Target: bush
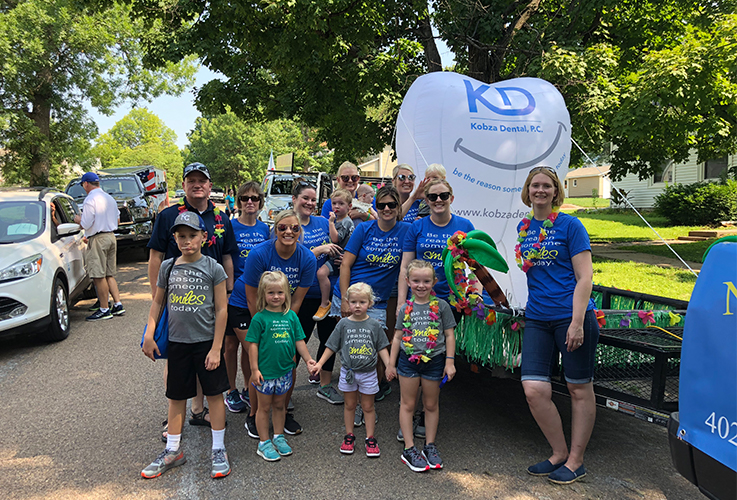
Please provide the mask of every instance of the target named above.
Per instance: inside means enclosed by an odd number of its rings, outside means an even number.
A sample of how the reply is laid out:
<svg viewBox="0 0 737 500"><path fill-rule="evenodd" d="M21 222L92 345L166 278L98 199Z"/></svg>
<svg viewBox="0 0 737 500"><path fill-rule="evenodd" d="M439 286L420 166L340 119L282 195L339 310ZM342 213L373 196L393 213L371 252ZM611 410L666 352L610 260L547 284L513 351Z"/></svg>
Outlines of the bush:
<svg viewBox="0 0 737 500"><path fill-rule="evenodd" d="M704 181L688 185L680 184L669 186L655 199L655 206L658 213L669 220L673 225L712 225L724 220L737 220L737 181L730 179L724 179L718 182L712 182Z"/></svg>

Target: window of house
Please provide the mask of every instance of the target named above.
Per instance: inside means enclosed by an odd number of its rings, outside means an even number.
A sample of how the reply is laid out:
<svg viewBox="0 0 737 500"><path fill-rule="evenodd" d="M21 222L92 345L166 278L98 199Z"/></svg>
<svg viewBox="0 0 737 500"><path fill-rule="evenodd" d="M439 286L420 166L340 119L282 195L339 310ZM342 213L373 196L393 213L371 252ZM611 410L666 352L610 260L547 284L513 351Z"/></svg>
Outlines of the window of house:
<svg viewBox="0 0 737 500"><path fill-rule="evenodd" d="M668 160L656 168L653 177L653 183L673 183L673 174L674 164L673 160Z"/></svg>
<svg viewBox="0 0 737 500"><path fill-rule="evenodd" d="M704 164L704 179L714 179L719 178L722 173L727 170L728 161L726 156L723 157L709 160Z"/></svg>
<svg viewBox="0 0 737 500"><path fill-rule="evenodd" d="M564 188L566 188L567 190L568 186L568 181L566 180L564 180Z"/></svg>
<svg viewBox="0 0 737 500"><path fill-rule="evenodd" d="M573 181L573 187L577 187L577 181L575 178Z"/></svg>

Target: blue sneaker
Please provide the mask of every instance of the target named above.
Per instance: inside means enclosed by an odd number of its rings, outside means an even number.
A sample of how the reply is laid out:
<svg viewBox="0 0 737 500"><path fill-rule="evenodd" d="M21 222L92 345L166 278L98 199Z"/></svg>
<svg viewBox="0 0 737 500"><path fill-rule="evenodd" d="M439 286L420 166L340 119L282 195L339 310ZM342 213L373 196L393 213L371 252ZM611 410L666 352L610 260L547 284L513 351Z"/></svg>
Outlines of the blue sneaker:
<svg viewBox="0 0 737 500"><path fill-rule="evenodd" d="M280 455L275 448L271 440L268 440L262 444L259 444L257 454L266 460L271 462L280 460L281 456Z"/></svg>
<svg viewBox="0 0 737 500"><path fill-rule="evenodd" d="M245 411L248 409L248 405L241 399L239 391L236 388L227 394L225 398L225 403L229 411L235 413L240 413Z"/></svg>
<svg viewBox="0 0 737 500"><path fill-rule="evenodd" d="M240 397L243 402L247 404L250 409L251 406L250 401L250 397L247 388L243 388L245 389L240 393Z"/></svg>
<svg viewBox="0 0 737 500"><path fill-rule="evenodd" d="M273 444L280 456L285 456L292 455L293 451L285 439L284 435L278 435L273 438Z"/></svg>

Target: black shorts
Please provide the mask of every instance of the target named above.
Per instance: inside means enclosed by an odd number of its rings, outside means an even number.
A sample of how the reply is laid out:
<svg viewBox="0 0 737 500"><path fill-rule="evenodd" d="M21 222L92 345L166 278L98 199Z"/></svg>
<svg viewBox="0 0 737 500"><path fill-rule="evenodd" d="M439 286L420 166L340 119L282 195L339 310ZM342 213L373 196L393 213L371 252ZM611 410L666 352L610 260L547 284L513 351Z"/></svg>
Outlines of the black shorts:
<svg viewBox="0 0 737 500"><path fill-rule="evenodd" d="M251 315L249 309L243 308L228 304L227 310L228 316L225 332L226 335L236 335L234 329L244 330L248 330L251 320Z"/></svg>
<svg viewBox="0 0 737 500"><path fill-rule="evenodd" d="M173 400L186 400L195 396L197 392L197 379L199 379L205 396L215 396L224 392L230 388L222 350L220 354L220 364L215 370L209 371L205 368L205 360L212 346L212 340L190 344L174 342L169 342L167 387L166 398Z"/></svg>

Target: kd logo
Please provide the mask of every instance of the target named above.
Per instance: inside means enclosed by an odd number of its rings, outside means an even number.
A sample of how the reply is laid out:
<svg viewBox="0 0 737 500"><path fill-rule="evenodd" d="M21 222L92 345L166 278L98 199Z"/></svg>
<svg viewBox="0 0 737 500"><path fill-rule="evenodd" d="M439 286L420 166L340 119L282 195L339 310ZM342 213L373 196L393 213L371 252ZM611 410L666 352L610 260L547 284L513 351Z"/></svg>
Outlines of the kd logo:
<svg viewBox="0 0 737 500"><path fill-rule="evenodd" d="M498 91L502 99L503 104L508 107L511 107L511 102L506 92L518 92L527 98L527 106L521 109L503 109L493 105L482 96L491 86L483 84L474 90L472 83L468 80L464 80L466 89L469 108L469 112L474 113L478 113L477 102L478 101L494 113L505 116L520 116L532 113L535 109L536 104L534 98L531 93L522 88L514 87L494 87L494 90Z"/></svg>

